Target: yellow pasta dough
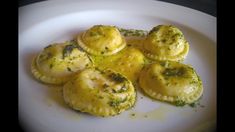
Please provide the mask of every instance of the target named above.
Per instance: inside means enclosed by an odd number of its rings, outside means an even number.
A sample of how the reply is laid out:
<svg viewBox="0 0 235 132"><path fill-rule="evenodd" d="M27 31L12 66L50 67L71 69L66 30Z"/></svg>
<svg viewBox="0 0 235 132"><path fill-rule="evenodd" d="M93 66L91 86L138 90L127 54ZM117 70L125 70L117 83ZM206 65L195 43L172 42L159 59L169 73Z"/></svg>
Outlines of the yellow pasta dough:
<svg viewBox="0 0 235 132"><path fill-rule="evenodd" d="M134 105L136 98L136 92L131 82L126 78L120 74L109 70L99 70L94 68L90 68L84 70L79 73L72 79L65 84L63 88L63 96L66 103L72 108L80 111L89 113L93 115L100 116L110 116L118 114L131 107Z"/></svg>
<svg viewBox="0 0 235 132"><path fill-rule="evenodd" d="M182 103L188 104L192 103L198 100L202 94L203 90L202 82L197 74L193 68L187 65L177 62L166 61L166 62L153 63L145 67L141 73L140 77L139 78L139 84L140 86L146 94L153 98L163 101L165 101L173 103L184 102Z"/></svg>
<svg viewBox="0 0 235 132"><path fill-rule="evenodd" d="M94 26L85 32L78 36L77 41L80 46L87 52L93 55L100 55L105 56L114 54L118 52L123 49L126 45L126 41L125 40L122 36L117 28L113 26L97 25Z"/></svg>
<svg viewBox="0 0 235 132"><path fill-rule="evenodd" d="M76 42L72 41L73 42L68 42L60 44L56 44L50 45L43 50L33 61L31 67L32 72L36 79L37 79L45 83L52 84L62 84L69 80L72 75L78 71L84 69L84 68L92 66L92 64L91 60L87 54L77 47L77 46Z"/></svg>
<svg viewBox="0 0 235 132"><path fill-rule="evenodd" d="M100 57L94 56L90 56L93 58L95 65L103 69L111 69L115 71L120 73L125 76L130 80L133 82L135 82L136 81L138 77L140 72L144 65L144 56L140 50L136 48L132 47L128 47L124 49L117 54L109 56Z"/></svg>
<svg viewBox="0 0 235 132"><path fill-rule="evenodd" d="M162 61L166 60L175 61L180 61L184 60L184 59L188 53L189 49L189 45L185 38L184 37L183 33L177 28L173 26L169 25L161 25L154 27L149 33L144 41L143 48L145 55L149 58L154 60L158 60Z"/></svg>
<svg viewBox="0 0 235 132"><path fill-rule="evenodd" d="M138 86L149 96L155 99L175 104L190 104L195 102L202 96L203 90L202 82L196 72L191 66L178 62L184 60L188 53L189 49L189 45L181 31L174 26L168 25L159 25L153 28L150 32L142 30L129 30L106 25L96 25L78 35L75 41L70 41L63 43L55 43L44 48L34 59L31 65L31 70L35 78L45 83L63 85L63 99L72 109L98 116L114 116L128 109L134 105L136 100L136 92L134 86Z"/></svg>

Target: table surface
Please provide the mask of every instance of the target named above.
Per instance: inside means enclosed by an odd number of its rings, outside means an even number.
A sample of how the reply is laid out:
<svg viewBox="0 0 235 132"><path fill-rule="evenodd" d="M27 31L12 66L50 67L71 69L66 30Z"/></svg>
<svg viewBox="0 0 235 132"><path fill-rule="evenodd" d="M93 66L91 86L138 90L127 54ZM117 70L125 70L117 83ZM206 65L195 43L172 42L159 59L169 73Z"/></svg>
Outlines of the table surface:
<svg viewBox="0 0 235 132"><path fill-rule="evenodd" d="M179 5L191 8L211 15L216 17L217 12L216 9L217 0L159 0L162 1L175 4L178 5ZM34 3L42 1L45 1L43 0L19 0L18 3L18 5L19 7Z"/></svg>

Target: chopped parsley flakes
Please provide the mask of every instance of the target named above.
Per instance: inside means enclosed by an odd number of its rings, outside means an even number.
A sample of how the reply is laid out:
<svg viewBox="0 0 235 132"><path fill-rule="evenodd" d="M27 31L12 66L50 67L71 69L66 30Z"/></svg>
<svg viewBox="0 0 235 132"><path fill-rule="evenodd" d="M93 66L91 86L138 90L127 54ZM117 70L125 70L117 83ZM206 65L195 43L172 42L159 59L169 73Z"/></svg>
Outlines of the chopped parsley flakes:
<svg viewBox="0 0 235 132"><path fill-rule="evenodd" d="M120 74L118 73L111 73L109 76L112 80L117 82L120 83L124 82L124 81L127 79Z"/></svg>
<svg viewBox="0 0 235 132"><path fill-rule="evenodd" d="M70 55L74 48L78 48L77 47L76 45L66 45L63 51L63 59L68 56Z"/></svg>
<svg viewBox="0 0 235 132"><path fill-rule="evenodd" d="M173 103L177 106L185 106L187 104L185 102L181 100L178 100Z"/></svg>

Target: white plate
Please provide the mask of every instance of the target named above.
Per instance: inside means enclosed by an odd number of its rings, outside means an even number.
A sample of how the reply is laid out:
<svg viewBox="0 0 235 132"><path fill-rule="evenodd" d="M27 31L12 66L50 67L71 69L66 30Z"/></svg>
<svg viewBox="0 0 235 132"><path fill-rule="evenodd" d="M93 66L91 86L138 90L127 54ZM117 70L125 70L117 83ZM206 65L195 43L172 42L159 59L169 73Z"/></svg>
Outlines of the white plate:
<svg viewBox="0 0 235 132"><path fill-rule="evenodd" d="M19 118L24 127L31 131L38 132L123 132L131 131L136 132L177 131L189 131L208 130L215 129L216 123L216 18L198 11L183 7L167 3L156 1L112 1L47 1L25 6L19 9ZM103 24L114 25L125 28L132 28L149 30L153 27L160 24L172 24L178 27L182 30L190 44L190 51L184 63L192 65L201 77L204 87L204 92L201 104L205 106L204 108L199 107L195 108L187 107L177 107L157 101L153 101L147 97L144 97L141 92L138 92L138 99L135 107L117 116L108 118L100 118L74 111L65 106L62 101L58 102L59 97L55 94L56 88L51 88L35 80L30 73L30 65L33 56L39 52L44 47L53 42L60 42L71 39L77 33L90 27L96 24ZM130 115L133 113L137 114L133 117Z"/></svg>

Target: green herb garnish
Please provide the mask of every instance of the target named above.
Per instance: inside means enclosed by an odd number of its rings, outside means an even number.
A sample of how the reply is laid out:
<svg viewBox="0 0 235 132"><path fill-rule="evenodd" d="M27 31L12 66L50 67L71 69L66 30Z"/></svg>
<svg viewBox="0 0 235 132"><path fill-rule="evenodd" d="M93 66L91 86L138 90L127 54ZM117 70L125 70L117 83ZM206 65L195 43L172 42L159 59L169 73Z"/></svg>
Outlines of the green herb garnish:
<svg viewBox="0 0 235 132"><path fill-rule="evenodd" d="M185 102L181 100L178 100L173 103L177 106L183 106L187 104Z"/></svg>
<svg viewBox="0 0 235 132"><path fill-rule="evenodd" d="M84 49L78 45L75 46L81 51L84 52Z"/></svg>
<svg viewBox="0 0 235 132"><path fill-rule="evenodd" d="M185 73L185 69L183 68L176 68L170 69L172 68L166 68L164 72L162 73L163 75L168 77L175 76L181 76Z"/></svg>
<svg viewBox="0 0 235 132"><path fill-rule="evenodd" d="M54 65L52 64L50 64L50 69L53 68Z"/></svg>
<svg viewBox="0 0 235 132"><path fill-rule="evenodd" d="M160 25L155 27L148 33L150 34L154 32L157 32L160 28L162 25Z"/></svg>
<svg viewBox="0 0 235 132"><path fill-rule="evenodd" d="M170 65L168 61L162 61L161 60L160 65L166 68L170 66L168 65Z"/></svg>
<svg viewBox="0 0 235 132"><path fill-rule="evenodd" d="M146 36L148 32L144 30L130 29L118 28L118 29L123 35L127 37L130 36L137 36L141 37L142 36Z"/></svg>
<svg viewBox="0 0 235 132"><path fill-rule="evenodd" d="M202 96L201 96L198 100L190 104L189 105L189 106L194 108L198 106L202 107L202 108L206 106L200 104L200 102L199 102Z"/></svg>
<svg viewBox="0 0 235 132"><path fill-rule="evenodd" d="M195 108L196 107L196 103L195 102L190 104L189 105L189 106Z"/></svg>
<svg viewBox="0 0 235 132"><path fill-rule="evenodd" d="M72 72L71 68L69 67L67 67L67 70L71 72Z"/></svg>
<svg viewBox="0 0 235 132"><path fill-rule="evenodd" d="M124 81L127 79L120 74L118 73L111 73L109 76L112 80L117 82L120 83L124 82Z"/></svg>
<svg viewBox="0 0 235 132"><path fill-rule="evenodd" d="M44 48L45 49L46 49L52 46L53 45L49 45Z"/></svg>
<svg viewBox="0 0 235 132"><path fill-rule="evenodd" d="M68 45L66 45L63 51L63 59L68 56L70 55L73 50L73 49L78 48L76 45L72 44Z"/></svg>
<svg viewBox="0 0 235 132"><path fill-rule="evenodd" d="M102 96L98 96L99 99L103 99L105 97Z"/></svg>
<svg viewBox="0 0 235 132"><path fill-rule="evenodd" d="M161 42L164 43L166 42L166 39L162 39Z"/></svg>
<svg viewBox="0 0 235 132"><path fill-rule="evenodd" d="M110 86L106 84L105 84L104 83L103 88L106 88Z"/></svg>
<svg viewBox="0 0 235 132"><path fill-rule="evenodd" d="M123 99L119 99L110 101L109 104L111 107L118 107L119 105L127 100L127 98Z"/></svg>

